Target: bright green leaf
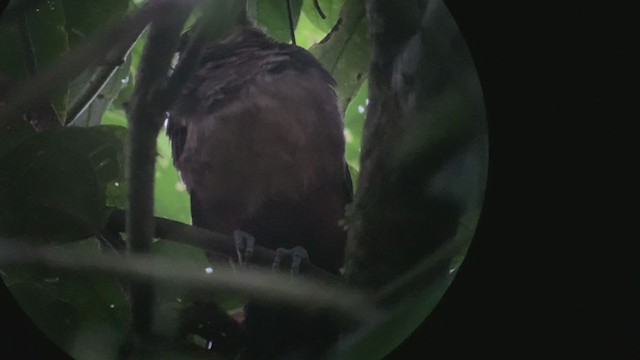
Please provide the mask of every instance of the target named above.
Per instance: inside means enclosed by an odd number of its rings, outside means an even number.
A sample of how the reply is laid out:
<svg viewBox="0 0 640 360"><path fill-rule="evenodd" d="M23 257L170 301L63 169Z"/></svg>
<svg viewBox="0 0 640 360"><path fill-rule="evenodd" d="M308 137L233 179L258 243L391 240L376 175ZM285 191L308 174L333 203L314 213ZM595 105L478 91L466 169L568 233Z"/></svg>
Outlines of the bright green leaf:
<svg viewBox="0 0 640 360"><path fill-rule="evenodd" d="M369 43L364 4L364 0L347 0L342 8L340 19L331 32L319 43L313 46L309 50L335 78L337 83L336 92L344 107L349 104L359 88L366 79L369 65Z"/></svg>
<svg viewBox="0 0 640 360"><path fill-rule="evenodd" d="M340 13L345 0L318 0L319 6L326 17L324 20L317 10L312 0L308 0L303 3L302 11L304 14L313 25L324 32L329 32L339 19Z"/></svg>

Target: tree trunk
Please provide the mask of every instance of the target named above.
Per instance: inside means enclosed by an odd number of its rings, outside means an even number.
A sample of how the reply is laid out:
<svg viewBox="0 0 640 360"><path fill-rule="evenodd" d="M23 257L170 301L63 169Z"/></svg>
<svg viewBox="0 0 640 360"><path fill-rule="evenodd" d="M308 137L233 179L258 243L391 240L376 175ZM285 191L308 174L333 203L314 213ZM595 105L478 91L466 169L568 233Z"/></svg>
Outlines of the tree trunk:
<svg viewBox="0 0 640 360"><path fill-rule="evenodd" d="M454 256L463 254L473 232L460 230L475 227L484 188L486 165L486 131L481 91L472 60L455 22L440 0L419 0L396 2L368 0L367 15L372 46L372 60L370 74L369 107L364 129L358 190L349 218L347 279L353 285L368 289L392 288L379 301L383 304L397 303L398 296L449 274ZM414 274L408 279L393 281L412 269ZM426 259L430 265L419 267Z"/></svg>

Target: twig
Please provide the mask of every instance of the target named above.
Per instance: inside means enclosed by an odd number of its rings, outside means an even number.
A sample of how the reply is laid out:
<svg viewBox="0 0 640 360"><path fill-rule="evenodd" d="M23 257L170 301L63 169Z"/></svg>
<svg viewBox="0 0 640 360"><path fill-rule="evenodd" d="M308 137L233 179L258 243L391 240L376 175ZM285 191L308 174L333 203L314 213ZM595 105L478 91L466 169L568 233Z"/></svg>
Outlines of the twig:
<svg viewBox="0 0 640 360"><path fill-rule="evenodd" d="M292 12L291 2L290 1L292 0L285 0L286 2L289 27L291 40L293 45L296 45L295 30Z"/></svg>
<svg viewBox="0 0 640 360"><path fill-rule="evenodd" d="M326 16L322 10L319 4L318 0L313 0L313 2L314 6L318 13L320 17L324 20L326 19Z"/></svg>
<svg viewBox="0 0 640 360"><path fill-rule="evenodd" d="M100 36L84 43L76 50L65 56L59 63L22 86L16 89L13 97L7 99L6 104L0 111L0 126L4 126L10 123L11 118L21 116L20 109L27 108L31 104L47 96L51 90L71 80L77 76L97 59L103 58L112 49L123 42L128 43L130 38L135 38L154 18L166 16L166 12L171 2L167 1L151 1L135 14L122 20L119 24L113 26Z"/></svg>
<svg viewBox="0 0 640 360"><path fill-rule="evenodd" d="M232 238L228 236L212 232L208 230L168 219L156 217L154 235L155 237L196 247L204 250L222 254L232 258L236 256L236 249ZM301 265L301 270L303 274L307 274L311 277L329 284L343 283L345 281L341 277L325 271L305 259ZM275 256L275 252L261 246L255 246L251 260L252 264L260 266L271 267ZM120 209L113 209L108 222L108 228L113 231L124 232L126 215L124 210Z"/></svg>
<svg viewBox="0 0 640 360"><path fill-rule="evenodd" d="M214 272L210 274L190 263L179 263L174 259L152 258L147 255L131 255L124 257L114 254L104 254L96 255L76 252L52 246L34 247L15 244L0 239L0 265L43 265L55 268L98 274L106 274L133 281L151 281L178 288L205 292L216 291L234 294L254 300L259 300L280 303L306 310L329 310L343 319L360 323L371 321L381 314L379 310L370 302L368 294L341 286L331 285L305 278L292 277L288 274L249 270L235 271L222 264L213 264Z"/></svg>

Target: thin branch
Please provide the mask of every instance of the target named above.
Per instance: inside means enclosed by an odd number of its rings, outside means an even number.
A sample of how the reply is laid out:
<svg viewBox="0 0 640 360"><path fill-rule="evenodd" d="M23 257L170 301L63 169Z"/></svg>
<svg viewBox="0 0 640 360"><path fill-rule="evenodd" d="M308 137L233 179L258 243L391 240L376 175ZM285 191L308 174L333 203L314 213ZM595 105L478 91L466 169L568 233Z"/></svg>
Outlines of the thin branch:
<svg viewBox="0 0 640 360"><path fill-rule="evenodd" d="M324 20L326 19L326 16L322 10L318 1L319 0L313 0L313 2L314 6L320 17Z"/></svg>
<svg viewBox="0 0 640 360"><path fill-rule="evenodd" d="M105 254L95 255L71 251L52 246L35 247L20 245L0 239L0 265L43 265L55 268L97 274L105 274L132 281L152 281L176 288L205 292L218 291L258 300L284 304L306 310L329 310L345 320L361 323L370 322L382 313L371 303L369 294L341 286L331 285L305 278L293 277L287 274L250 270L235 271L222 264L213 264L214 272L210 274L190 263L182 263L169 259L132 254L124 258L115 254Z"/></svg>
<svg viewBox="0 0 640 360"><path fill-rule="evenodd" d="M208 230L168 219L155 217L155 226L154 237L176 242L196 247L206 251L210 251L222 254L232 258L236 257L236 249L232 237L212 232ZM338 284L344 282L343 278L323 270L305 259L301 264L301 272L315 279L331 284ZM271 268L275 255L275 251L256 245L251 259L251 263L256 265ZM113 209L108 222L108 228L113 231L124 232L126 215L124 210L120 209Z"/></svg>
<svg viewBox="0 0 640 360"><path fill-rule="evenodd" d="M12 118L21 116L21 109L27 108L32 104L44 98L54 89L78 76L84 70L98 59L103 58L116 46L122 43L129 43L155 18L164 16L172 1L151 1L135 14L124 19L119 23L113 26L100 36L84 43L76 50L65 56L58 64L16 89L13 97L7 99L6 104L0 111L0 126L4 126L10 123Z"/></svg>
<svg viewBox="0 0 640 360"><path fill-rule="evenodd" d="M291 40L293 45L296 45L295 30L294 22L292 13L291 0L285 0L286 2L288 19L288 23L289 27Z"/></svg>

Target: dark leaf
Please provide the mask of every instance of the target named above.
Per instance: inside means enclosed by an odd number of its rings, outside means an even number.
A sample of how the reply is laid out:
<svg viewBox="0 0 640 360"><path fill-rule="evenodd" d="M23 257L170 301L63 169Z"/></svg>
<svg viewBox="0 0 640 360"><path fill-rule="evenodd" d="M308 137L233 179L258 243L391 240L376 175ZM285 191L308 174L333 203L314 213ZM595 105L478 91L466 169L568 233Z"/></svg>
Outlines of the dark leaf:
<svg viewBox="0 0 640 360"><path fill-rule="evenodd" d="M128 11L129 4L129 0L97 0L89 1L67 0L60 0L64 8L64 14L66 21L66 28L69 34L69 42L72 47L84 41L97 34L100 30L113 23Z"/></svg>
<svg viewBox="0 0 640 360"><path fill-rule="evenodd" d="M33 134L7 151L0 151L3 155L0 159L0 233L12 236L47 236L49 241L68 241L74 236L81 236L93 233L100 228L106 219L105 196L105 185L122 175L123 155L122 128L103 126L89 129L75 128L66 128L53 131Z"/></svg>
<svg viewBox="0 0 640 360"><path fill-rule="evenodd" d="M93 358L97 352L106 358L114 358L128 331L131 319L129 306L119 283L112 277L102 274L87 274L79 270L73 272L41 267L13 267L4 270L3 278L9 290L37 326L58 345L75 358ZM90 239L63 246L74 252L90 256L99 254L100 250L95 239Z"/></svg>
<svg viewBox="0 0 640 360"><path fill-rule="evenodd" d="M0 73L14 80L19 81L35 76L57 61L61 56L69 51L69 44L65 24L65 18L62 5L60 0L49 0L29 9L16 20L0 24L0 53L7 54L0 57ZM59 122L63 123L66 116L68 97L68 90L66 85L52 90L49 98Z"/></svg>

